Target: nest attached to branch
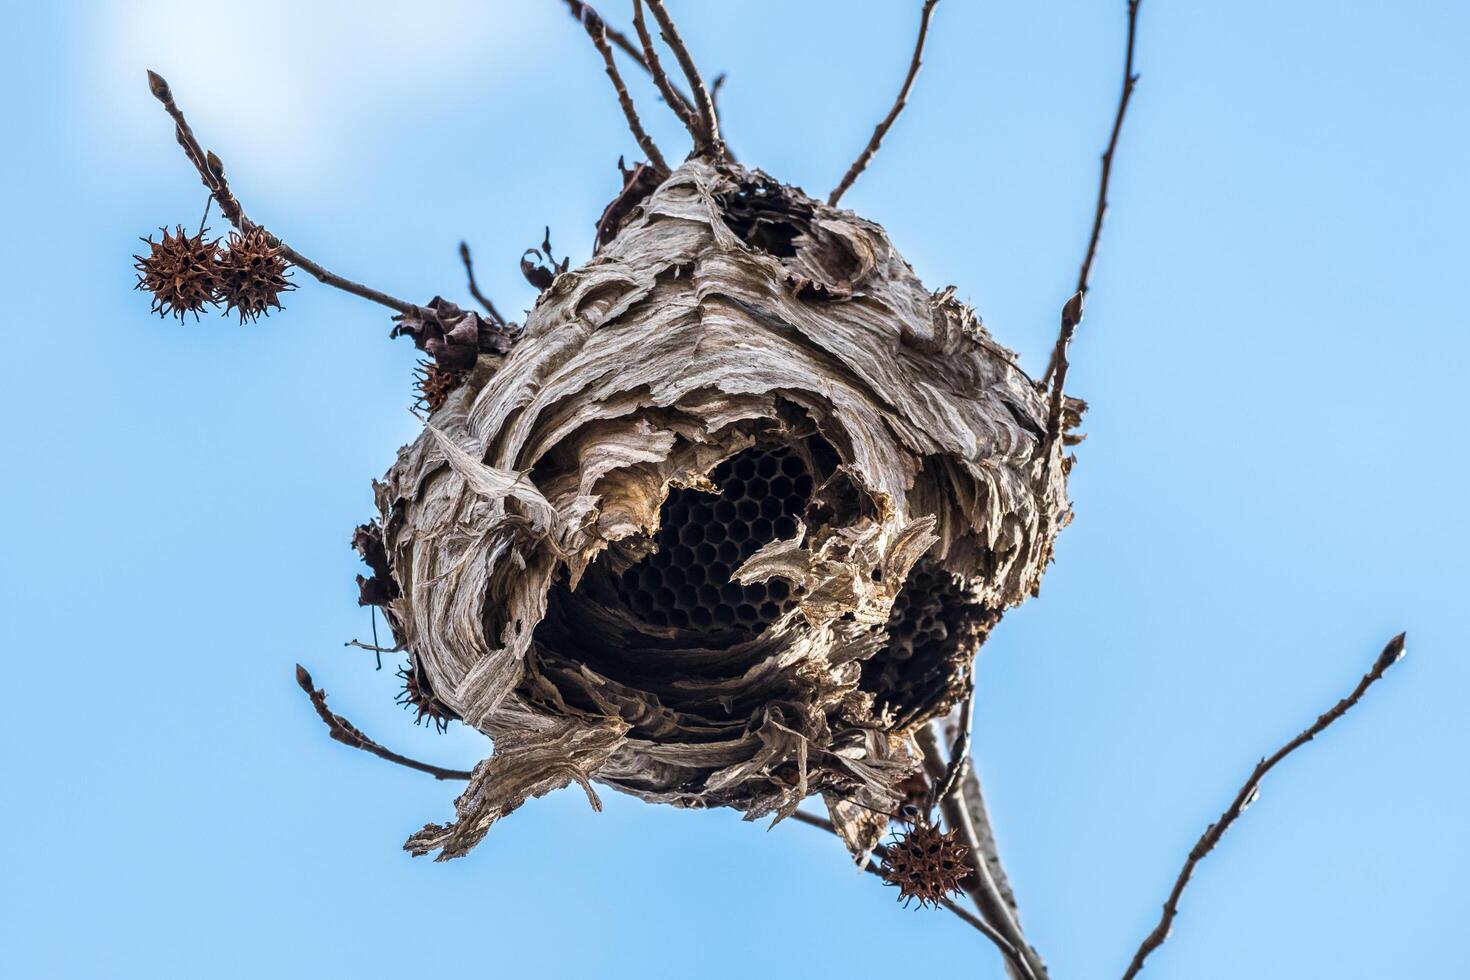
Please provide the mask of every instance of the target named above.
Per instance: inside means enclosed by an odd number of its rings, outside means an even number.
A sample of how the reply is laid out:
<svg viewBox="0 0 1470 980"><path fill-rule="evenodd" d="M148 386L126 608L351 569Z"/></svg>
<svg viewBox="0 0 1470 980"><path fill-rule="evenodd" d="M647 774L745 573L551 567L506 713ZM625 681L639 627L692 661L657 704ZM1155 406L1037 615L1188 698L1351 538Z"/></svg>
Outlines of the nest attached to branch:
<svg viewBox="0 0 1470 980"><path fill-rule="evenodd" d="M787 816L803 798L820 792L854 855L871 850L919 763L910 734L964 697L976 648L1003 612L1035 591L1067 511L1064 461L1045 459L1045 396L951 290L928 291L878 226L740 166L693 159L602 221L599 252L584 266L554 275L511 349L481 354L376 489L382 522L356 541L377 574L363 588L381 604L410 659L416 697L491 736L495 753L477 766L449 824L429 824L405 845L412 853L459 857L526 799L578 781L596 805L592 781L656 802Z"/></svg>

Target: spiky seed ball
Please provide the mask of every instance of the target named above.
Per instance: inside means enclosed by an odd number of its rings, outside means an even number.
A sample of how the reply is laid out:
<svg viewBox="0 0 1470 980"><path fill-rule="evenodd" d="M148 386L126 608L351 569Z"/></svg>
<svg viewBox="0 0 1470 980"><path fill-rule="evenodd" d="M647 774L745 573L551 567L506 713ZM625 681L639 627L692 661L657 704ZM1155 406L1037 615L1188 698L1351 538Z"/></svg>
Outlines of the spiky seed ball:
<svg viewBox="0 0 1470 980"><path fill-rule="evenodd" d="M882 875L886 883L898 887L905 906L916 899L921 906L937 907L948 895L960 892L960 881L971 872L965 859L969 848L955 841L955 831L942 832L926 818L918 817L908 831L897 834L887 847L881 866Z"/></svg>
<svg viewBox="0 0 1470 980"><path fill-rule="evenodd" d="M289 265L281 253L281 247L263 228L255 227L244 233L231 232L226 248L219 252L217 263L220 296L226 304L226 314L231 309L237 310L242 323L269 314L270 308L281 309L279 294L295 288L287 278Z"/></svg>
<svg viewBox="0 0 1470 980"><path fill-rule="evenodd" d="M463 382L466 376L466 372L447 370L430 361L421 361L417 370L414 384L419 393L419 404L432 414L443 405L449 394Z"/></svg>
<svg viewBox="0 0 1470 980"><path fill-rule="evenodd" d="M163 317L175 315L182 321L186 314L193 313L198 320L199 311L218 302L220 282L217 264L220 240L204 238L204 229L192 236L186 235L181 225L173 232L161 227L162 240L156 242L150 237L141 239L151 248L148 256L134 255L139 278L135 288L152 293L151 311Z"/></svg>
<svg viewBox="0 0 1470 980"><path fill-rule="evenodd" d="M399 668L398 675L404 682L404 688L395 699L396 703L415 711L415 724L424 724L426 720L428 725L442 733L446 732L449 722L459 717L435 697L422 673L411 659L407 666Z"/></svg>

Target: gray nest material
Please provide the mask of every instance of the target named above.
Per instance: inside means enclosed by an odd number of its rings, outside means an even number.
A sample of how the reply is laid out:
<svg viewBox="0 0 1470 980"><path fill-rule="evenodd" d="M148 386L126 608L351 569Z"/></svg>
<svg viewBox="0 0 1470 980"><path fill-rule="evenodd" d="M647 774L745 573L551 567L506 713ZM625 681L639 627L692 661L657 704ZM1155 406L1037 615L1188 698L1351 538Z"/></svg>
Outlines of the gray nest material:
<svg viewBox="0 0 1470 980"><path fill-rule="evenodd" d="M617 216L601 250L582 267L554 276L508 354L484 354L377 487L381 540L359 542L379 556L386 613L410 657L421 696L493 738L494 754L477 766L452 823L426 826L404 845L413 853L460 857L524 800L577 781L597 806L594 781L654 802L787 816L810 794L821 793L855 856L872 848L919 762L910 735L965 695L974 651L1003 611L1035 592L1067 510L1061 446L1045 459L1045 396L951 290L928 291L878 226L741 167L692 159Z"/></svg>

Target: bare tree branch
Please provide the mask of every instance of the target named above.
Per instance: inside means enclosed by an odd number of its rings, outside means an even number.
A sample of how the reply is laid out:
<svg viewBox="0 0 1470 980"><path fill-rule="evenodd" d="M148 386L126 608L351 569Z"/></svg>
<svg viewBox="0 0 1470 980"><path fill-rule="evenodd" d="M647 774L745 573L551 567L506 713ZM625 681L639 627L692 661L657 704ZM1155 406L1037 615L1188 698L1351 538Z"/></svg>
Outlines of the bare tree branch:
<svg viewBox="0 0 1470 980"><path fill-rule="evenodd" d="M1091 231L1077 281L1075 292L1085 295L1089 289L1092 269L1098 250L1103 223L1108 209L1108 193L1114 157L1128 106L1139 76L1133 71L1138 9L1142 0L1128 0L1125 59L1122 87L1110 136L1101 160L1101 173ZM1063 342L1061 337L1041 381L1045 384L1051 380L1055 372L1065 372L1063 362L1071 338L1069 334Z"/></svg>
<svg viewBox="0 0 1470 980"><path fill-rule="evenodd" d="M948 797L959 786L958 798L966 808L973 826L979 855L985 861L997 891L1019 926L1020 922L1018 905L1002 863L978 775L970 751L973 723L973 678L970 691L960 709L945 779L933 797L935 803Z"/></svg>
<svg viewBox="0 0 1470 980"><path fill-rule="evenodd" d="M984 861L996 890L1020 929L1020 922L1018 905L1002 863L977 772L970 751L973 723L973 679L970 690L960 708L944 781L934 785L931 807L945 800L959 788L957 798L967 811L974 830L976 856Z"/></svg>
<svg viewBox="0 0 1470 980"><path fill-rule="evenodd" d="M668 164L652 139L642 126L631 98L616 65L608 38L606 24L594 8L584 3L582 7L581 22L603 59L606 72L613 84L621 107L636 141L653 166L664 173L669 173Z"/></svg>
<svg viewBox="0 0 1470 980"><path fill-rule="evenodd" d="M836 836L837 830L830 820L798 809L792 813L791 817L799 822L824 830ZM882 845L878 845L874 852L882 856L882 852L886 850Z"/></svg>
<svg viewBox="0 0 1470 980"><path fill-rule="evenodd" d="M1386 670L1405 656L1406 634L1401 633L1391 639L1353 690L1302 732L1269 757L1261 760L1218 820L1208 826L1190 852L1165 902L1158 923L1140 945L1122 978L1131 980L1140 973L1147 957L1168 939L1179 901L1198 863L1213 850L1230 827L1258 797L1261 780L1283 759L1315 738L1357 704L1372 685L1382 678Z"/></svg>
<svg viewBox="0 0 1470 980"><path fill-rule="evenodd" d="M727 73L721 72L712 79L710 91L711 103L716 121L720 124L722 133L724 132L724 128L720 113L719 102L719 94L727 79ZM728 139L724 139L723 144L725 156L730 162L738 162L738 158L729 143Z"/></svg>
<svg viewBox="0 0 1470 980"><path fill-rule="evenodd" d="M198 172L202 181L229 221L243 233L259 227L247 217L242 206L230 190L222 163L217 156L201 147L177 104L166 81L151 69L148 73L150 91L163 105L176 124L176 137ZM380 304L402 314L413 314L419 307L388 294L332 273L267 231L273 244L278 247L285 258L325 284Z"/></svg>
<svg viewBox="0 0 1470 980"><path fill-rule="evenodd" d="M925 0L921 13L920 27L907 75L892 107L884 118L876 127L867 145L850 167L838 185L829 195L826 203L830 206L835 206L846 191L855 181L867 166L877 151L884 137L904 108L921 65L922 54L933 9L939 0Z"/></svg>
<svg viewBox="0 0 1470 980"><path fill-rule="evenodd" d="M354 639L344 642L344 646L361 649L379 654L386 653L396 653L401 652L406 649L402 644L391 647L383 647L374 643L367 643Z"/></svg>
<svg viewBox="0 0 1470 980"><path fill-rule="evenodd" d="M942 780L934 784L931 806L936 805L952 793L970 762L970 750L973 716L974 681L972 676L969 691L961 704L958 722L958 734L950 751L948 766Z"/></svg>
<svg viewBox="0 0 1470 980"><path fill-rule="evenodd" d="M459 248L459 253L466 272L468 283L468 288L472 296L482 305L496 325L502 328L506 327L506 322L492 303L480 290L476 281L470 249L465 241L461 241Z"/></svg>
<svg viewBox="0 0 1470 980"><path fill-rule="evenodd" d="M726 82L728 77L727 73L723 71L714 76L711 83L710 92L711 104L717 121L720 115L718 102L720 92Z"/></svg>
<svg viewBox="0 0 1470 980"><path fill-rule="evenodd" d="M607 30L608 39L650 75L654 73L652 67L638 47L626 35L608 25ZM676 84L670 83L670 93L661 93L674 111L682 117L691 112L689 100L678 88ZM582 0L564 0L571 15L580 22L585 4Z"/></svg>
<svg viewBox="0 0 1470 980"><path fill-rule="evenodd" d="M1046 431L1042 449L1043 466L1040 485L1044 488L1049 485L1055 464L1055 446L1062 437L1065 384L1070 366L1067 353L1071 341L1084 315L1084 292L1078 291L1064 304L1059 332L1053 353L1052 365L1056 369L1050 391Z"/></svg>
<svg viewBox="0 0 1470 980"><path fill-rule="evenodd" d="M298 684L308 695L318 715L328 727L332 738L346 745L362 750L399 765L432 775L439 780L467 780L472 776L469 771L448 769L421 762L391 751L370 739L345 718L332 712L326 705L326 691L314 688L312 678L305 668L296 664L296 677Z"/></svg>
<svg viewBox="0 0 1470 980"><path fill-rule="evenodd" d="M698 118L696 130L696 152L717 157L724 155L718 123L709 94L693 60L662 0L648 0L649 7L659 24L661 37L675 55L690 85Z"/></svg>
<svg viewBox="0 0 1470 980"><path fill-rule="evenodd" d="M698 121L688 103L676 89L663 67L646 24L641 0L634 0L633 9L634 27L642 46L644 66L652 77L665 101L695 139L699 138Z"/></svg>
<svg viewBox="0 0 1470 980"><path fill-rule="evenodd" d="M960 841L968 847L968 860L974 872L973 883L968 890L982 917L1019 951L1031 974L1039 980L1046 980L1048 974L1041 958L1027 942L998 887L985 860L978 835L963 801L953 794L940 800L940 809L949 828L958 832ZM925 766L931 778L937 782L943 778L948 768L939 741L931 727L926 725L915 734L924 755Z"/></svg>
<svg viewBox="0 0 1470 980"><path fill-rule="evenodd" d="M1020 925L1018 904L1001 860L992 825L976 768L972 762L965 768L960 796L969 814L976 833L977 841L1000 895Z"/></svg>
<svg viewBox="0 0 1470 980"><path fill-rule="evenodd" d="M946 898L939 901L943 907L983 934L995 945L1007 962L1008 969L1022 980L1039 980L1014 945L986 922L961 906ZM837 836L837 831L829 820L797 809L792 815L793 819ZM863 865L864 870L881 878L883 874L879 863L871 859ZM873 852L880 861L886 854L886 848L879 844Z"/></svg>

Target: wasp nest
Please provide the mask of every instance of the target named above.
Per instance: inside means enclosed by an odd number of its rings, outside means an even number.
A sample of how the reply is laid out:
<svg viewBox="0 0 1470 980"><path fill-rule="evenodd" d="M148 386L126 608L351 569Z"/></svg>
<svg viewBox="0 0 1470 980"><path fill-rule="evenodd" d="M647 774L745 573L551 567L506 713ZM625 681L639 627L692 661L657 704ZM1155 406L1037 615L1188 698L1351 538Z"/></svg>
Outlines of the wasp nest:
<svg viewBox="0 0 1470 980"><path fill-rule="evenodd" d="M928 291L878 226L739 166L694 158L603 217L600 251L582 267L554 275L509 351L481 353L377 487L380 539L358 541L378 573L369 583L407 650L417 698L493 737L494 755L477 766L452 823L427 826L405 846L446 859L469 851L501 815L556 787L597 782L654 802L786 816L808 795L822 793L855 854L873 846L918 764L909 735L963 697L975 649L1004 610L1034 592L1065 514L1065 466L1046 457L1044 397L951 290Z"/></svg>

